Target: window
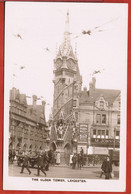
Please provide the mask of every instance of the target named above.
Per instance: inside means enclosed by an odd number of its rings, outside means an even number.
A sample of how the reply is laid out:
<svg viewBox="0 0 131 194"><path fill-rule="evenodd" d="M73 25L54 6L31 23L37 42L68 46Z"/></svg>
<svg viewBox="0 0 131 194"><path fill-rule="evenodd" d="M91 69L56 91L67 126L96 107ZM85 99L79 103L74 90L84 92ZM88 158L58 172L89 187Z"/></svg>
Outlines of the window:
<svg viewBox="0 0 131 194"><path fill-rule="evenodd" d="M99 124L101 123L101 116L102 115L98 114L96 116L96 123Z"/></svg>
<svg viewBox="0 0 131 194"><path fill-rule="evenodd" d="M119 139L120 137L120 131L116 131L116 139Z"/></svg>
<svg viewBox="0 0 131 194"><path fill-rule="evenodd" d="M93 138L97 138L106 139L104 138L108 139L109 137L109 130L100 130L96 131L94 128L93 133Z"/></svg>
<svg viewBox="0 0 131 194"><path fill-rule="evenodd" d="M96 117L96 123L99 124L106 124L106 114L102 114L101 116L101 114L97 114Z"/></svg>
<svg viewBox="0 0 131 194"><path fill-rule="evenodd" d="M102 114L102 124L106 124L106 114Z"/></svg>
<svg viewBox="0 0 131 194"><path fill-rule="evenodd" d="M101 136L101 130L98 130L98 134L97 138L100 138Z"/></svg>
<svg viewBox="0 0 131 194"><path fill-rule="evenodd" d="M100 109L104 109L104 101L100 101Z"/></svg>
<svg viewBox="0 0 131 194"><path fill-rule="evenodd" d="M105 138L105 130L102 130L102 133L101 138Z"/></svg>
<svg viewBox="0 0 131 194"><path fill-rule="evenodd" d="M94 129L93 132L93 138L96 138L96 129Z"/></svg>
<svg viewBox="0 0 131 194"><path fill-rule="evenodd" d="M117 115L117 124L120 124L120 115Z"/></svg>
<svg viewBox="0 0 131 194"><path fill-rule="evenodd" d="M77 100L73 100L73 107L77 107Z"/></svg>
<svg viewBox="0 0 131 194"><path fill-rule="evenodd" d="M109 132L110 131L106 130L106 138L110 137L109 136Z"/></svg>

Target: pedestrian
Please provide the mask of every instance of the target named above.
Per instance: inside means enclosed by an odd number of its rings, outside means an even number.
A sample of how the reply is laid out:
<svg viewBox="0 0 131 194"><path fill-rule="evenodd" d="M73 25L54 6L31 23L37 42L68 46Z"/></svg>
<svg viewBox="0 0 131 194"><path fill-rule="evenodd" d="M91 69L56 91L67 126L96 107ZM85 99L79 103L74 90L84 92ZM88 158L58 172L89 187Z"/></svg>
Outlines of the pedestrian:
<svg viewBox="0 0 131 194"><path fill-rule="evenodd" d="M29 173L30 176L31 172L28 166L29 164L29 157L26 155L25 155L22 166L20 174L21 173L23 173L25 167Z"/></svg>
<svg viewBox="0 0 131 194"><path fill-rule="evenodd" d="M13 163L12 158L12 150L9 150L9 162Z"/></svg>
<svg viewBox="0 0 131 194"><path fill-rule="evenodd" d="M58 152L56 156L56 164L59 165L60 163L60 152Z"/></svg>
<svg viewBox="0 0 131 194"><path fill-rule="evenodd" d="M52 160L53 152L52 150L49 150L46 155L47 155L48 159L50 164L52 164Z"/></svg>
<svg viewBox="0 0 131 194"><path fill-rule="evenodd" d="M105 175L105 179L110 179L111 178L111 172L112 172L112 165L110 161L109 155L106 159L107 160L103 161L102 167L101 168ZM102 172L101 174L103 174ZM102 176L102 175L101 176Z"/></svg>
<svg viewBox="0 0 131 194"><path fill-rule="evenodd" d="M82 155L80 154L78 154L78 169L81 169L82 165Z"/></svg>
<svg viewBox="0 0 131 194"><path fill-rule="evenodd" d="M84 152L83 148L81 147L80 153L83 157Z"/></svg>
<svg viewBox="0 0 131 194"><path fill-rule="evenodd" d="M104 174L105 176L105 172L104 171L106 159L104 159L104 160L101 167L101 172L100 177L101 179Z"/></svg>
<svg viewBox="0 0 131 194"><path fill-rule="evenodd" d="M53 166L54 166L56 162L56 160L55 156L56 158L55 153L53 150L52 157L52 162L51 162Z"/></svg>
<svg viewBox="0 0 131 194"><path fill-rule="evenodd" d="M69 163L71 167L73 162L72 160L73 154L74 153L71 153L70 156Z"/></svg>
<svg viewBox="0 0 131 194"><path fill-rule="evenodd" d="M14 160L16 155L15 150L12 150L12 164Z"/></svg>
<svg viewBox="0 0 131 194"><path fill-rule="evenodd" d="M37 176L41 175L40 174L40 169L43 173L43 175L44 173L46 177L46 174L43 168L45 167L44 160L43 156L41 155L38 156L37 167L38 165L37 172Z"/></svg>
<svg viewBox="0 0 131 194"><path fill-rule="evenodd" d="M82 147L81 148L80 152L81 160L81 164L83 167L84 163L84 151Z"/></svg>
<svg viewBox="0 0 131 194"><path fill-rule="evenodd" d="M45 166L45 170L48 171L49 169L50 157L49 159L48 153L45 153L44 158Z"/></svg>
<svg viewBox="0 0 131 194"><path fill-rule="evenodd" d="M72 158L72 169L75 169L77 160L77 159L75 152Z"/></svg>

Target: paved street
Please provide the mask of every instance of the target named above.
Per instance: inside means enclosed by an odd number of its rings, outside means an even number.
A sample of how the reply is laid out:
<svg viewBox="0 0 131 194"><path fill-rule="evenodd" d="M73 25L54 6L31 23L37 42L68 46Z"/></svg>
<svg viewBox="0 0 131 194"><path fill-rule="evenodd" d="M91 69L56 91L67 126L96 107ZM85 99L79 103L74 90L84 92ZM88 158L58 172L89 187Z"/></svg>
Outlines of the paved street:
<svg viewBox="0 0 131 194"><path fill-rule="evenodd" d="M53 178L73 178L96 179L100 179L99 177L101 172L100 166L92 167L84 167L80 170L81 169L75 169L75 170L70 167L66 166L50 166L50 167L49 171L46 171L47 175L46 177ZM25 168L23 174L20 174L21 167L18 167L16 163L9 165L9 176L22 177L36 177L37 171L37 169L31 168L30 167L31 172L30 176L28 172ZM118 179L119 177L119 167L114 167L114 175L115 175L113 179ZM40 177L45 177L45 176L41 171L40 173ZM103 177L101 179L104 179L104 175Z"/></svg>

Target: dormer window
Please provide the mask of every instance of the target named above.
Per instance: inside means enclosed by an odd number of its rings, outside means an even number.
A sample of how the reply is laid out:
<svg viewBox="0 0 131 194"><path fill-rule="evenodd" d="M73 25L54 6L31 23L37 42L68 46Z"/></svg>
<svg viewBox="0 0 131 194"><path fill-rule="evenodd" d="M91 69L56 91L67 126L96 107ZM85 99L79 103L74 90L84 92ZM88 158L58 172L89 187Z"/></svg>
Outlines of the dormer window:
<svg viewBox="0 0 131 194"><path fill-rule="evenodd" d="M100 101L100 109L104 109L104 101Z"/></svg>

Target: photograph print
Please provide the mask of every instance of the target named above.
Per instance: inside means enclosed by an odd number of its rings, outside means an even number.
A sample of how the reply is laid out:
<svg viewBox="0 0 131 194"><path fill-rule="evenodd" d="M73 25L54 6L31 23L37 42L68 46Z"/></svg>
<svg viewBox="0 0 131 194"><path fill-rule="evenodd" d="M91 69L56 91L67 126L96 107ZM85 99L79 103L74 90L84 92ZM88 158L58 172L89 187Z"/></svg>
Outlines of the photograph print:
<svg viewBox="0 0 131 194"><path fill-rule="evenodd" d="M126 180L126 108L127 86L127 41L128 5L119 3L90 3L26 2L5 2L5 41L4 74L4 146L3 169L3 179L4 189L9 190L45 190L78 191L124 191Z"/></svg>

